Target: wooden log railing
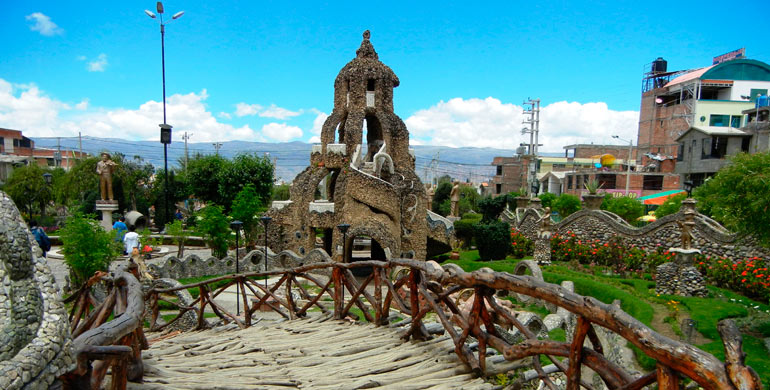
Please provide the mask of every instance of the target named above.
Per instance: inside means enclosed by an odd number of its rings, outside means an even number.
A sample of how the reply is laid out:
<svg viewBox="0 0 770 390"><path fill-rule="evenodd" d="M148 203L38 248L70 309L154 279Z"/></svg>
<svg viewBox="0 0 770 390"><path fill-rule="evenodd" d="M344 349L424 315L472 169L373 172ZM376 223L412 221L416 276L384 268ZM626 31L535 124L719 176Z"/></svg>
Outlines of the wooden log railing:
<svg viewBox="0 0 770 390"><path fill-rule="evenodd" d="M64 389L100 389L108 369L112 371L111 390L126 389L127 381L141 381L143 374L141 350L149 347L143 333L144 297L141 285L136 276L136 268L129 272L122 270L115 271L111 277L102 272L95 275L66 301L74 302L70 315L70 320L76 366L74 370L61 377ZM112 283L105 299L100 302L91 294L91 287L102 280Z"/></svg>
<svg viewBox="0 0 770 390"><path fill-rule="evenodd" d="M556 389L540 361L540 356L546 356L566 377L568 389L594 389L581 375L583 365L593 370L610 389L636 390L655 382L660 390L678 390L680 377L690 378L706 389L761 389L761 383L756 373L744 363L740 334L732 320L720 321L719 328L726 350L726 363L693 346L660 335L616 306L603 303L593 298L579 295L557 285L546 283L525 275L513 275L484 269L468 273L451 263L443 268L436 263L401 259L386 261L363 261L352 263L315 263L290 269L227 275L174 288L155 288L146 293L152 315L151 330L161 330L191 310L197 314L199 329L208 326L203 316L209 309L226 323L233 322L243 328L250 326L253 314L261 308L268 308L288 319L304 317L310 309L315 307L337 319L356 316L350 312L355 305L369 322L384 326L390 322L391 312L410 317L399 324L408 325L403 338L424 339L430 337L421 320L429 313L434 313L453 342L459 359L480 375L485 372L488 347L497 351L510 361L532 356L536 374L550 389ZM500 306L494 295L496 290L505 290L539 299L567 310L577 317L577 325L571 342L540 340L508 310ZM600 326L621 336L658 362L656 371L635 378L605 357L594 326ZM179 313L166 324L158 324L158 301L165 300L163 295L195 287L199 288L201 294L191 305L186 306L166 300L178 307ZM244 309L243 317L230 313L214 299L232 285L240 291ZM503 318L518 329L525 338L523 342L511 345L503 339L494 325L494 316ZM450 295L463 289L473 289L474 297L470 311L463 312ZM361 281L352 275L351 268L370 267L373 272ZM331 277L325 282L312 271L331 270ZM471 336L479 342L475 353L466 342ZM305 303L300 305L292 298L294 286ZM258 278L279 278L267 288ZM226 285L213 289L212 284L227 280ZM247 289L253 297L250 305L246 294ZM392 282L390 274L403 275ZM374 295L366 290L373 285Z"/></svg>

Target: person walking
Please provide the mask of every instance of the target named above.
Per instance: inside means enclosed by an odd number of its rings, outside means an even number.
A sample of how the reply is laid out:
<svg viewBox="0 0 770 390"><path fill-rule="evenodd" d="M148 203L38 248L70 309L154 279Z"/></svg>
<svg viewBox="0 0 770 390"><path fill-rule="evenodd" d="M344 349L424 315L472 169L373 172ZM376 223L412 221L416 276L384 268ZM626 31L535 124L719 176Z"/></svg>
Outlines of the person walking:
<svg viewBox="0 0 770 390"><path fill-rule="evenodd" d="M116 235L115 240L118 241L123 241L123 237L125 233L127 230L127 226L125 223L125 218L124 216L120 216L118 221L116 221L113 225L113 230L116 230Z"/></svg>
<svg viewBox="0 0 770 390"><path fill-rule="evenodd" d="M134 225L128 226L128 233L125 234L123 239L124 245L124 255L132 255L135 248L138 253L140 244L139 241L139 235L135 231L136 229Z"/></svg>
<svg viewBox="0 0 770 390"><path fill-rule="evenodd" d="M38 244L42 251L43 257L46 257L46 253L51 250L51 243L49 238L41 227L39 227L36 220L32 220L30 223L30 229L34 236Z"/></svg>

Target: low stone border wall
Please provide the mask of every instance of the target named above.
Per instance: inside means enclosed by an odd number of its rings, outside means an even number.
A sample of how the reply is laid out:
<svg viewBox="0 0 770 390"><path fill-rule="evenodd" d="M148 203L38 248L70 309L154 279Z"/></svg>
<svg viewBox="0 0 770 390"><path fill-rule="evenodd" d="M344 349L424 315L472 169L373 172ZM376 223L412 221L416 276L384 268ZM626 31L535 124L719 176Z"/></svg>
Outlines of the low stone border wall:
<svg viewBox="0 0 770 390"><path fill-rule="evenodd" d="M181 259L171 255L162 264L152 264L148 265L149 272L156 278L164 278L177 279L236 273L236 262L234 256L227 256L221 260L211 256L204 259L196 255L189 255ZM269 270L289 268L320 262L332 262L331 258L324 250L316 248L312 250L305 256L300 256L289 250L285 250L276 254L268 248L267 253L267 266ZM265 270L264 247L251 251L241 258L238 264L240 272L260 272Z"/></svg>
<svg viewBox="0 0 770 390"><path fill-rule="evenodd" d="M582 240L598 240L605 243L615 236L622 238L626 244L641 247L650 252L661 246L666 249L679 246L681 231L676 221L684 219L682 211L661 218L641 228L637 228L630 225L617 215L607 211L583 209L552 225L555 232L562 235L572 232ZM756 256L770 261L770 248L761 247L752 236L740 236L727 230L714 220L698 212L695 218L692 245L706 255L711 256L727 257L736 260ZM510 219L510 223L530 239L536 237L538 228L537 219L540 215L537 210L529 208L524 210L518 209L514 219Z"/></svg>

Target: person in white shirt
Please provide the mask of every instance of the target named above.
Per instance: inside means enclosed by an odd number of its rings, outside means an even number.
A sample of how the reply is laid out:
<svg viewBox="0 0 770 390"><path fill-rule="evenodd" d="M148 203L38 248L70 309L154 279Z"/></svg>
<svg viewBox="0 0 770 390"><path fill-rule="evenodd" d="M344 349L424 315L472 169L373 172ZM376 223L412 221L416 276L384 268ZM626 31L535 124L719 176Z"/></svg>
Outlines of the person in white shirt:
<svg viewBox="0 0 770 390"><path fill-rule="evenodd" d="M132 225L128 227L129 232L125 234L123 239L124 245L124 255L131 255L134 248L139 249L139 235L135 232L136 228Z"/></svg>

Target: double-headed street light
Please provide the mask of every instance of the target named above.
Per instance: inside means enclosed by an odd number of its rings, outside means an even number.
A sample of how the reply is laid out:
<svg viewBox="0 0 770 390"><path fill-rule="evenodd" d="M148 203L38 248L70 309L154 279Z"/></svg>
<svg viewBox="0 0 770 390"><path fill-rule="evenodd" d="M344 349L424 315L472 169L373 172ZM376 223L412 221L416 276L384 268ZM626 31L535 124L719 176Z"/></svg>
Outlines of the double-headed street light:
<svg viewBox="0 0 770 390"><path fill-rule="evenodd" d="M170 220L168 188L168 175L167 152L167 145L171 143L171 126L167 124L166 115L166 98L165 75L165 47L164 43L165 27L166 24L181 17L185 11L180 11L173 15L171 19L164 22L163 18L164 10L163 4L159 1L155 6L159 16L161 38L162 58L162 78L163 100L163 123L159 125L161 129L160 140L164 147L164 166L165 186L164 190L165 204L165 219L167 223ZM145 14L154 19L157 18L155 14L148 10L144 10Z"/></svg>
<svg viewBox="0 0 770 390"><path fill-rule="evenodd" d="M626 140L616 135L612 135L612 138L627 142L629 143L628 155L627 164L627 173L626 178L625 195L628 196L629 192L631 165L632 152L633 142L630 140Z"/></svg>

